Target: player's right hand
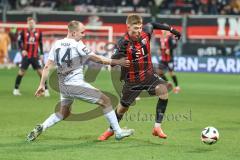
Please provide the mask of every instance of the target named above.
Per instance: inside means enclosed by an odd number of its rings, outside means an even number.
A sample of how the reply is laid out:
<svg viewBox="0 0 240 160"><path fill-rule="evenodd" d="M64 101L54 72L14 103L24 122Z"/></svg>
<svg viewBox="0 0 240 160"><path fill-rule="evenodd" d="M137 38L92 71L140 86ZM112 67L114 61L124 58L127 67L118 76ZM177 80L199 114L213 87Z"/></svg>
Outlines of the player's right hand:
<svg viewBox="0 0 240 160"><path fill-rule="evenodd" d="M41 97L40 96L44 95L45 90L45 86L40 85L35 93L36 98L37 97Z"/></svg>
<svg viewBox="0 0 240 160"><path fill-rule="evenodd" d="M123 59L119 59L119 65L123 66L124 67L129 67L130 65L130 61L125 58L121 58Z"/></svg>
<svg viewBox="0 0 240 160"><path fill-rule="evenodd" d="M22 53L23 57L27 56L27 54L28 54L26 50L23 50Z"/></svg>
<svg viewBox="0 0 240 160"><path fill-rule="evenodd" d="M176 30L172 28L171 28L170 32L175 35L175 37L178 39L176 40L180 40L181 36L181 33Z"/></svg>

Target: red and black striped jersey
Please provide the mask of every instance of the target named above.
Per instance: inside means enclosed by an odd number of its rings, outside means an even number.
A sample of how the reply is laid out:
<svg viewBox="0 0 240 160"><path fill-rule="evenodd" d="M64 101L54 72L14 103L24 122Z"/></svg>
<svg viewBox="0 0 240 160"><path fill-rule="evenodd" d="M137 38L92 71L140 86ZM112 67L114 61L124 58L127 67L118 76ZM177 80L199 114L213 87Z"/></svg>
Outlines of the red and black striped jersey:
<svg viewBox="0 0 240 160"><path fill-rule="evenodd" d="M124 57L126 57L130 62L130 67L128 68L121 67L121 80L123 80L127 82L135 83L144 81L153 74L153 67L151 59L150 44L151 35L153 30L152 26L146 25L145 25L142 32L141 33L140 38L136 41L131 40L127 32L119 41L115 49L114 48L114 53L112 57L114 59L118 59Z"/></svg>
<svg viewBox="0 0 240 160"><path fill-rule="evenodd" d="M24 30L19 33L18 40L19 49L22 51L22 50L26 50L28 54L28 58L37 58L39 55L39 51L42 56L43 52L42 37L42 32L38 30L31 30L25 29L27 30Z"/></svg>
<svg viewBox="0 0 240 160"><path fill-rule="evenodd" d="M151 34L153 33L153 29L157 29L170 31L172 33L179 39L180 39L181 35L178 31L166 24L157 23L153 22L150 22L143 27L143 31L141 33L139 40L135 41L131 40L127 32L119 41L114 50L114 52L112 58L115 59L119 59L125 57L129 60L130 60L130 67L128 68L122 67L121 70L121 80L123 80L127 82L131 82L136 83L144 81L154 73L151 59L150 44Z"/></svg>

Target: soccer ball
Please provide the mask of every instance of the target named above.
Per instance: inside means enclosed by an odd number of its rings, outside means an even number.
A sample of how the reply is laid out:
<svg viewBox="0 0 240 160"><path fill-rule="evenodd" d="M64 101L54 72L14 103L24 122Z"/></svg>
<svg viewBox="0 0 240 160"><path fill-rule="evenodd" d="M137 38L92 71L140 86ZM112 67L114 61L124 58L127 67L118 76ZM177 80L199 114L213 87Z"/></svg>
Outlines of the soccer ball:
<svg viewBox="0 0 240 160"><path fill-rule="evenodd" d="M210 145L214 144L218 141L219 137L219 133L217 129L213 127L209 127L211 126L204 128L202 132L201 133L201 138L202 142L204 142L206 144Z"/></svg>

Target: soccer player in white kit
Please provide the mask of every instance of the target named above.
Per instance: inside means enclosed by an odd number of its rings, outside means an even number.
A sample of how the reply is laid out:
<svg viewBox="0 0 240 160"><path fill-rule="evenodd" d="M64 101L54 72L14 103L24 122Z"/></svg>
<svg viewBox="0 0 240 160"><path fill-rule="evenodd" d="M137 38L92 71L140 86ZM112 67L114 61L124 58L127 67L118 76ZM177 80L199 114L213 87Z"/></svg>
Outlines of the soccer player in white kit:
<svg viewBox="0 0 240 160"><path fill-rule="evenodd" d="M77 21L71 21L68 25L68 33L66 38L56 41L52 47L50 51L48 60L43 70L43 73L41 79L40 84L35 94L37 97L41 96L44 92L45 86L45 82L48 77L50 69L57 65L58 80L60 93L60 108L58 112L54 113L47 118L42 124L36 126L27 136L27 141L32 141L36 139L41 133L58 122L66 118L70 115L70 108L72 104L74 99L79 99L87 101L91 103L99 104L102 107L103 113L109 123L112 127L116 134L115 139L120 140L125 137L132 135L134 131L133 129L121 129L114 111L113 111L110 99L99 90L94 87L88 83L84 81L83 70L83 66L84 62L88 59L96 62L108 65L120 65L124 67L129 67L129 61L124 59L117 60L106 58L102 56L97 55L88 49L81 40L84 36L85 26L81 22Z"/></svg>

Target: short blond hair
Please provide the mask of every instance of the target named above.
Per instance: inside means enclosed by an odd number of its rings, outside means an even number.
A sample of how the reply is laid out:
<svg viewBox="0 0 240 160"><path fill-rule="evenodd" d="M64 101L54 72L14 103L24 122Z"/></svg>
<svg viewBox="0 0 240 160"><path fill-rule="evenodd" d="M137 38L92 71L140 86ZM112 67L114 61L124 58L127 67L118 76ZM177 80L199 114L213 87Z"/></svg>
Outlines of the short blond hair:
<svg viewBox="0 0 240 160"><path fill-rule="evenodd" d="M80 22L75 20L73 20L69 22L68 25L68 31L72 32L77 30L79 28L80 24Z"/></svg>
<svg viewBox="0 0 240 160"><path fill-rule="evenodd" d="M136 14L132 14L128 15L126 22L127 25L129 25L142 24L143 22L143 21L142 17Z"/></svg>

